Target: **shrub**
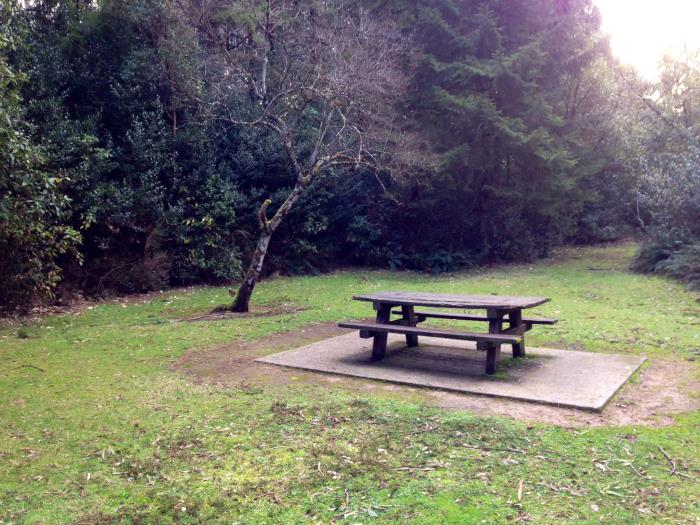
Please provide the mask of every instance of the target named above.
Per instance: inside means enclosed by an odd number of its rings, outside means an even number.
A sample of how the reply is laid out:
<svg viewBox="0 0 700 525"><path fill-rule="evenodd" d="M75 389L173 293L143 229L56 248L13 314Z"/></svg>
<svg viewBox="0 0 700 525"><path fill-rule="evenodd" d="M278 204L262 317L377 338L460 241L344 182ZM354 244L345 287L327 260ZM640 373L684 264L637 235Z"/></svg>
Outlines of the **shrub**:
<svg viewBox="0 0 700 525"><path fill-rule="evenodd" d="M700 243L671 245L659 242L645 245L641 248L632 265L633 270L646 273L655 273L673 278L687 284L688 288L692 290L700 290Z"/></svg>
<svg viewBox="0 0 700 525"><path fill-rule="evenodd" d="M68 199L58 190L62 178L49 176L42 171L40 149L29 141L27 125L23 122L24 113L19 89L26 78L22 73L14 70L8 62L6 54L12 52L17 44L17 34L21 29L14 3L0 4L0 255L0 309L26 308L38 300L52 297L55 287L62 276L58 261L61 256L69 252L74 253L80 239L79 233L64 223Z"/></svg>

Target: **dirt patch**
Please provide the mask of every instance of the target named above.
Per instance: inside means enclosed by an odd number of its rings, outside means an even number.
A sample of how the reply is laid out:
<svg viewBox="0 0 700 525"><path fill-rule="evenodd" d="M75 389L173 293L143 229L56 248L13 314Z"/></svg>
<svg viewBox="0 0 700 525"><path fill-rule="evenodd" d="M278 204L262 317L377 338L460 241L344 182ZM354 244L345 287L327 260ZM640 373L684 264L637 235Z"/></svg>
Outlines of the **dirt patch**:
<svg viewBox="0 0 700 525"><path fill-rule="evenodd" d="M278 386L300 382L344 389L359 393L378 393L453 410L463 410L483 415L508 417L529 422L539 422L567 427L641 425L669 425L674 422L673 415L700 409L700 383L695 364L684 360L652 359L611 401L601 413L551 406L519 401L425 389L286 368L254 362L258 357L329 338L347 332L332 325L319 323L291 333L280 333L255 341L230 344L206 350L189 352L173 367L199 383L210 383L247 390L269 386Z"/></svg>
<svg viewBox="0 0 700 525"><path fill-rule="evenodd" d="M205 314L183 319L181 320L190 322L234 319L240 319L262 317L268 317L296 313L304 310L306 308L290 303L282 303L268 306L252 306L248 312L243 313L220 310L215 310Z"/></svg>
<svg viewBox="0 0 700 525"><path fill-rule="evenodd" d="M267 354L304 345L343 333L337 326L329 324L308 325L292 333L276 333L265 338L246 342L238 342L209 349L187 352L174 367L192 378L197 382L209 382L229 386L242 386L256 384L287 384L303 374L310 378L329 377L255 362L255 359Z"/></svg>

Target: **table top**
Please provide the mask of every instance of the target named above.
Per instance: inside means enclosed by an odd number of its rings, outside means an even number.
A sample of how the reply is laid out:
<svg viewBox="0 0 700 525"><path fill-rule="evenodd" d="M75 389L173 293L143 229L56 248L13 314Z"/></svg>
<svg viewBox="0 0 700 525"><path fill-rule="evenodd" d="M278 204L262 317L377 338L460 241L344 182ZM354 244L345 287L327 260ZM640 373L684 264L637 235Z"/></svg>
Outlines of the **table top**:
<svg viewBox="0 0 700 525"><path fill-rule="evenodd" d="M393 304L398 305L408 305L447 308L480 309L484 308L505 309L523 309L535 307L550 301L548 297L521 297L515 296L481 295L439 294L434 293L416 292L385 291L369 294L352 296L354 300Z"/></svg>

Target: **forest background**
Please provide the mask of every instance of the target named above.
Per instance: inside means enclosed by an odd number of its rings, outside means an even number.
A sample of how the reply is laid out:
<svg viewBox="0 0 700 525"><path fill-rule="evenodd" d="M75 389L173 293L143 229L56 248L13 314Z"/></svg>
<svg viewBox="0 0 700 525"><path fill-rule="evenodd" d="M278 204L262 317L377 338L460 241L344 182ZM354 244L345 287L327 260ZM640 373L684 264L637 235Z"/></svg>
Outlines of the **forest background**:
<svg viewBox="0 0 700 525"><path fill-rule="evenodd" d="M642 248L634 263L637 270L667 274L700 288L700 56L692 52L664 59L658 81L648 81L613 57L597 10L590 0L475 0L251 2L204 0L1 1L0 10L0 305L6 312L74 298L145 292L171 286L240 282L270 222L293 194L295 200L275 227L260 275L318 273L349 264L440 273L501 261L521 262L546 257L554 246L641 238ZM292 156L272 126L250 119L272 96L255 90L266 81L280 90L302 76L324 78L323 88L303 86L279 110L293 139ZM327 159L353 159L320 131L345 129L349 121L354 131L341 145L358 153L357 161L319 163L316 144L327 148ZM346 24L330 32L330 20ZM356 69L371 62L376 69Z"/></svg>

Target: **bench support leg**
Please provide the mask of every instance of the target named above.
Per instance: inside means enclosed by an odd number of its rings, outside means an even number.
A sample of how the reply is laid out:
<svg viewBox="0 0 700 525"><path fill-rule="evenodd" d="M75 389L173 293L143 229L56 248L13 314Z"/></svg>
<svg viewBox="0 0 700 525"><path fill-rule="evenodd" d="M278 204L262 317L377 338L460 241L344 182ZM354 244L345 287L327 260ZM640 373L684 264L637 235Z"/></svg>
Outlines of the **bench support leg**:
<svg viewBox="0 0 700 525"><path fill-rule="evenodd" d="M522 310L515 310L510 313L508 319L510 327L518 327L523 325L522 314ZM525 348L525 344L524 331L522 337L522 342L513 344L512 347L513 356L514 358L526 356Z"/></svg>
<svg viewBox="0 0 700 525"><path fill-rule="evenodd" d="M498 363L500 359L500 345L495 344L491 343L487 343L487 350L485 371L487 375L491 375L495 373L497 368Z"/></svg>
<svg viewBox="0 0 700 525"><path fill-rule="evenodd" d="M383 333L375 333L373 340L372 353L372 360L382 360L386 351L388 334L385 332ZM377 324L388 324L390 320L391 306L383 303L375 304L376 314L376 320Z"/></svg>
<svg viewBox="0 0 700 525"><path fill-rule="evenodd" d="M491 375L495 373L500 359L500 344L486 343L485 346L487 353L485 371L487 375ZM499 334L502 332L503 320L503 313L497 310L491 309L487 309L487 315L489 319L489 334Z"/></svg>
<svg viewBox="0 0 700 525"><path fill-rule="evenodd" d="M417 321L414 311L414 307L410 305L403 305L402 308L402 312L403 318L406 322L408 326L416 327ZM406 336L406 342L408 347L414 347L418 346L418 335L408 334Z"/></svg>

